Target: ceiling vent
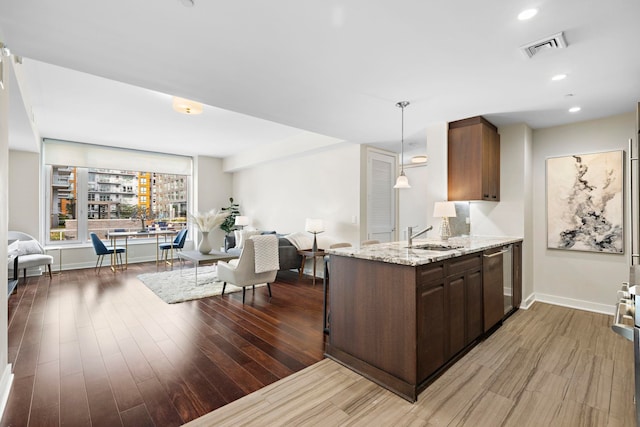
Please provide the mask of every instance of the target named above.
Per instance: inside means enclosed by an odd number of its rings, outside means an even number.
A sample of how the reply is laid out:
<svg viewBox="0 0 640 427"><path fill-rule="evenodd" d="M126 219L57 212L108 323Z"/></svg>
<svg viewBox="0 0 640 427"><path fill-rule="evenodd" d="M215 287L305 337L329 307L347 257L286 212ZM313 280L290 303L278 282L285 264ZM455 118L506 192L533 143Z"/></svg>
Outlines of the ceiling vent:
<svg viewBox="0 0 640 427"><path fill-rule="evenodd" d="M530 58L539 53L546 50L564 48L568 46L564 36L563 32L560 32L529 44L525 45L520 48L525 55Z"/></svg>

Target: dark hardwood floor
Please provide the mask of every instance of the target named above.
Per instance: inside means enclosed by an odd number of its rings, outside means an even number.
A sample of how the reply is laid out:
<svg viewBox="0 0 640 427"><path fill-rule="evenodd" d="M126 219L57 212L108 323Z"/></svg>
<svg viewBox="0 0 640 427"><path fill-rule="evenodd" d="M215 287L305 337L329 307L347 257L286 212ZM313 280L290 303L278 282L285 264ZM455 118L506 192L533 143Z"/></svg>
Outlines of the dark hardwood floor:
<svg viewBox="0 0 640 427"><path fill-rule="evenodd" d="M246 304L241 304L242 292L170 305L163 302L135 278L138 274L157 271L155 263L133 264L126 271L114 273L105 267L98 276L93 269L66 271L50 279L46 276L21 280L17 292L9 297L8 354L15 377L1 426L120 426L173 426L185 423L315 363L323 358L324 338L322 331L322 284L313 287L309 276L299 279L296 272L279 272L277 281L272 285L273 297L270 302L266 289L248 290Z"/></svg>

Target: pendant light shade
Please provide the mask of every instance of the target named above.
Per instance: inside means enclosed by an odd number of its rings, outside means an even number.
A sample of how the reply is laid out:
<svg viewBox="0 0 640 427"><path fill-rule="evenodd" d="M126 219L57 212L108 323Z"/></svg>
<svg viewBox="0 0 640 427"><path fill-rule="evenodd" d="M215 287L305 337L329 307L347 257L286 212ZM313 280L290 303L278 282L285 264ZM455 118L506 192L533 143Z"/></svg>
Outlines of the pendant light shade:
<svg viewBox="0 0 640 427"><path fill-rule="evenodd" d="M404 173L403 170L400 175L399 175L393 188L400 189L411 188L408 179Z"/></svg>
<svg viewBox="0 0 640 427"><path fill-rule="evenodd" d="M404 160L403 161L404 153L403 155L404 137L404 108L410 104L407 100L395 103L397 107L401 108L402 112L401 137L401 159L400 157L401 170L400 174L397 179L394 188L398 189L402 189L411 188L407 177L404 172L403 166Z"/></svg>

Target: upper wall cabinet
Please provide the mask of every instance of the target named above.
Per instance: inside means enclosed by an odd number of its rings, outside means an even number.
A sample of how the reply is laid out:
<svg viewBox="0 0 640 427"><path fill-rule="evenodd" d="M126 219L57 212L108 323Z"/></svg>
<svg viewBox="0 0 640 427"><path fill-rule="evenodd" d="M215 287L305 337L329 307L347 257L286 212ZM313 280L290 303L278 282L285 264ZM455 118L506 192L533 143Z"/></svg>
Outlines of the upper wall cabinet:
<svg viewBox="0 0 640 427"><path fill-rule="evenodd" d="M495 126L482 117L479 116L449 123L448 140L448 201L464 201L475 200L500 201L500 137Z"/></svg>

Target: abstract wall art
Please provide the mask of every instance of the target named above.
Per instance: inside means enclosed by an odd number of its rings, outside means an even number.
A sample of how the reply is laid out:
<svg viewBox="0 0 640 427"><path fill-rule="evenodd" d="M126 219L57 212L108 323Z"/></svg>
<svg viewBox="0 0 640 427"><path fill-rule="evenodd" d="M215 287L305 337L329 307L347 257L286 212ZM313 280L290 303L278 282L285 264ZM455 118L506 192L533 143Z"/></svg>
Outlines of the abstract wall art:
<svg viewBox="0 0 640 427"><path fill-rule="evenodd" d="M620 254L624 253L623 224L623 185L624 181L623 150L589 154L575 155L546 159L547 223L547 248L558 249Z"/></svg>

